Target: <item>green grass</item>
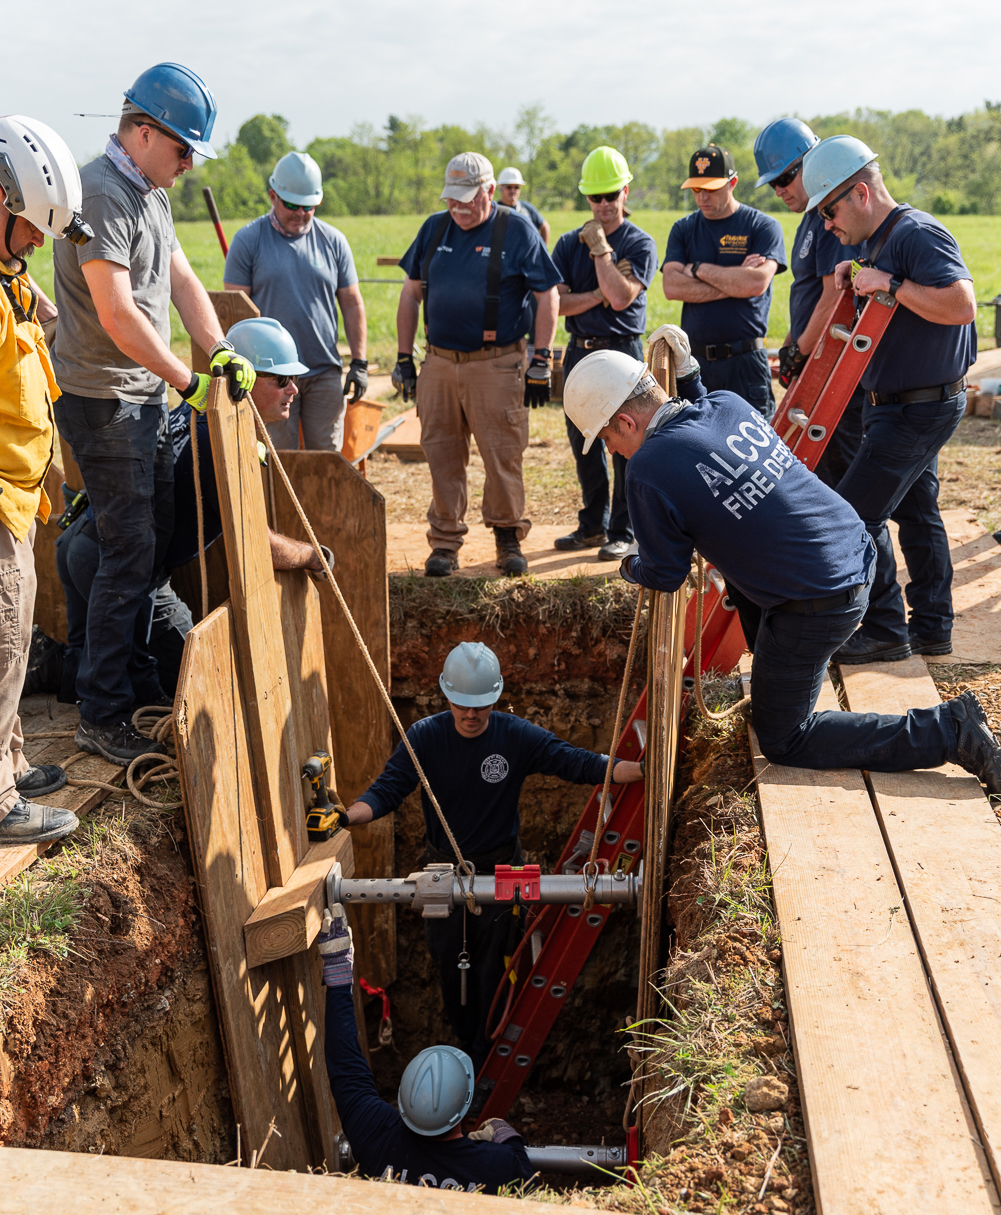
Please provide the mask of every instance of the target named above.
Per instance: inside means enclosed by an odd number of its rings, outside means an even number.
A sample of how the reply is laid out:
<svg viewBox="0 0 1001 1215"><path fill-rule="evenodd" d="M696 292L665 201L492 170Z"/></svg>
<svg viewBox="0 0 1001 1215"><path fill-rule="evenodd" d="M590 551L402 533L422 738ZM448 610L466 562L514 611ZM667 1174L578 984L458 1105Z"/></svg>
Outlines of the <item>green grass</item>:
<svg viewBox="0 0 1001 1215"><path fill-rule="evenodd" d="M392 279L389 283L362 284L368 317L370 358L390 370L396 355L395 319L399 293L395 284L404 277L397 267L377 267L377 256L402 256L415 236L423 217L413 216L340 217L332 221L345 235L351 245L360 278ZM951 216L942 220L956 237L973 276L978 300L988 300L1001 291L1001 217ZM205 222L177 224L178 237L197 274L208 289L222 289L223 259L212 224ZM788 329L788 299L791 273L787 272L775 278L767 343L778 346ZM682 216L680 212L636 211L632 220L654 238L662 257L671 225ZM648 333L663 323L680 321L681 304L664 300L658 276L651 287L648 298ZM45 291L52 293L51 242L32 258L32 272ZM585 216L579 211L550 212L553 242L560 234L579 226ZM977 329L986 346L993 345L994 309L980 309ZM788 255L800 217L786 214L776 216L784 230ZM172 309L172 341L179 342L186 338L178 316ZM223 225L229 239L246 221L226 221ZM556 344L566 345L566 332L561 323Z"/></svg>

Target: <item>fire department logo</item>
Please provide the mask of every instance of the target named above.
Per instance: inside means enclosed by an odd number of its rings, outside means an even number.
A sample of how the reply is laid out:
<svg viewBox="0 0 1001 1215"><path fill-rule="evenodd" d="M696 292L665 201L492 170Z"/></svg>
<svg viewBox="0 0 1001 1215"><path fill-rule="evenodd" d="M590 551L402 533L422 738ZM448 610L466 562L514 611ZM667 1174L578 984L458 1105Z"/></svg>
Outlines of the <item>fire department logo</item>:
<svg viewBox="0 0 1001 1215"><path fill-rule="evenodd" d="M495 753L485 758L481 765L481 776L487 783L498 783L505 779L509 772L509 763L502 755Z"/></svg>
<svg viewBox="0 0 1001 1215"><path fill-rule="evenodd" d="M710 159L706 157L701 157L696 160L696 165L699 175L704 175L711 163Z"/></svg>

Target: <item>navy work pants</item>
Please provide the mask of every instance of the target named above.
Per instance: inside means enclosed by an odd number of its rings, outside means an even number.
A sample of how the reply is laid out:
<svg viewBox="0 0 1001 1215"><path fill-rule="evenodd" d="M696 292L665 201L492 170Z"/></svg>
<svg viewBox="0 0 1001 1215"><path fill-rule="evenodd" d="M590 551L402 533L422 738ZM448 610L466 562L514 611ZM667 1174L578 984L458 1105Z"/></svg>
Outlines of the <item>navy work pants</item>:
<svg viewBox="0 0 1001 1215"><path fill-rule="evenodd" d="M768 421L773 416L776 407L772 385L771 369L764 348L735 355L728 359L706 360L700 359L701 379L707 391L728 390L743 398Z"/></svg>
<svg viewBox="0 0 1001 1215"><path fill-rule="evenodd" d="M880 642L906 644L910 633L922 638L947 638L951 633L953 618L951 587L953 573L948 540L938 507L937 453L954 432L965 411L965 391L941 402L866 404L863 413L863 437L859 451L836 489L857 511L875 542L877 555L875 576L863 625L865 634ZM899 542L911 577L906 597L910 608L910 627L907 620L887 521L892 518L899 526Z"/></svg>
<svg viewBox="0 0 1001 1215"><path fill-rule="evenodd" d="M96 526L100 563L92 584L87 612L86 637L76 683L82 719L107 725L127 719L138 700L147 701L158 686L155 666L147 651L152 612L155 572L160 568L174 528L173 461L166 404L134 405L114 399L96 399L64 392L54 407L59 432L69 443L84 480Z"/></svg>
<svg viewBox="0 0 1001 1215"><path fill-rule="evenodd" d="M633 542L634 536L629 520L625 486L627 465L624 457L618 454L611 456L614 478L610 496L608 468L604 443L596 440L587 454L583 454L584 436L567 416L566 429L575 460L578 479L581 488L583 505L578 514L578 533L586 537L605 533L609 541ZM563 361L564 383L571 370L583 359L594 352L575 345L566 350ZM641 361L644 357L642 337L623 337L616 348Z"/></svg>
<svg viewBox="0 0 1001 1215"><path fill-rule="evenodd" d="M861 446L863 430L862 424L863 412L867 397L861 387L857 387L850 399L834 432L831 436L815 471L818 478L831 488L836 489L854 460Z"/></svg>

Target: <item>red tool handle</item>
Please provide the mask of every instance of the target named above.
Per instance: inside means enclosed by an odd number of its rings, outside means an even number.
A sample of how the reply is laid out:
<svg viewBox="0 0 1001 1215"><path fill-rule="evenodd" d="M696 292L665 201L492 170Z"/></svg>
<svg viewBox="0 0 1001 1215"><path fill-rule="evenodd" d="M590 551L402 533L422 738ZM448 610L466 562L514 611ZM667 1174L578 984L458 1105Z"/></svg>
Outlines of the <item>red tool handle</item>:
<svg viewBox="0 0 1001 1215"><path fill-rule="evenodd" d="M211 219L214 225L223 254L228 256L228 244L222 226L221 218L210 186L204 186L202 190Z"/></svg>

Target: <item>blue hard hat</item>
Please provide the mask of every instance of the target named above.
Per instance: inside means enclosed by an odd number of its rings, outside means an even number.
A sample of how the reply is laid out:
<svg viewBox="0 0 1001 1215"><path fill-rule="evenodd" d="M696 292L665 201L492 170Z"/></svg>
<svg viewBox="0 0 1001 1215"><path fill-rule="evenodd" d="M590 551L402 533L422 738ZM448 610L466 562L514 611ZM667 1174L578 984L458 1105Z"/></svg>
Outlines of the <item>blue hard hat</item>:
<svg viewBox="0 0 1001 1215"><path fill-rule="evenodd" d="M401 1079L398 1095L399 1112L406 1125L418 1135L429 1137L442 1135L458 1126L470 1106L474 1092L475 1076L471 1059L466 1053L456 1048L440 1045L422 1050L407 1066Z"/></svg>
<svg viewBox="0 0 1001 1215"><path fill-rule="evenodd" d="M849 135L839 135L824 139L815 145L805 157L803 168L803 185L809 197L807 206L810 211L818 206L826 196L860 170L877 159L877 155L861 140Z"/></svg>
<svg viewBox="0 0 1001 1215"><path fill-rule="evenodd" d="M503 691L503 682L499 661L492 649L480 642L462 642L451 651L445 661L439 681L441 689L449 702L464 707L482 708L495 703Z"/></svg>
<svg viewBox="0 0 1001 1215"><path fill-rule="evenodd" d="M278 161L269 180L269 185L284 202L297 205L314 206L321 202L323 194L321 170L316 161L308 154L297 152L289 152Z"/></svg>
<svg viewBox="0 0 1001 1215"><path fill-rule="evenodd" d="M291 334L275 319L263 317L244 319L233 325L226 336L233 346L236 353L248 359L252 364L256 372L274 375L299 375L307 373L309 369L299 361L296 344Z"/></svg>
<svg viewBox="0 0 1001 1215"><path fill-rule="evenodd" d="M768 184L781 175L796 161L802 157L819 142L818 138L804 122L796 118L784 117L769 124L757 135L753 150L759 175L755 188Z"/></svg>
<svg viewBox="0 0 1001 1215"><path fill-rule="evenodd" d="M209 143L217 111L215 100L207 86L194 72L180 64L167 62L158 64L142 73L125 93L127 100L164 127L188 143L201 156L213 159L218 156Z"/></svg>

